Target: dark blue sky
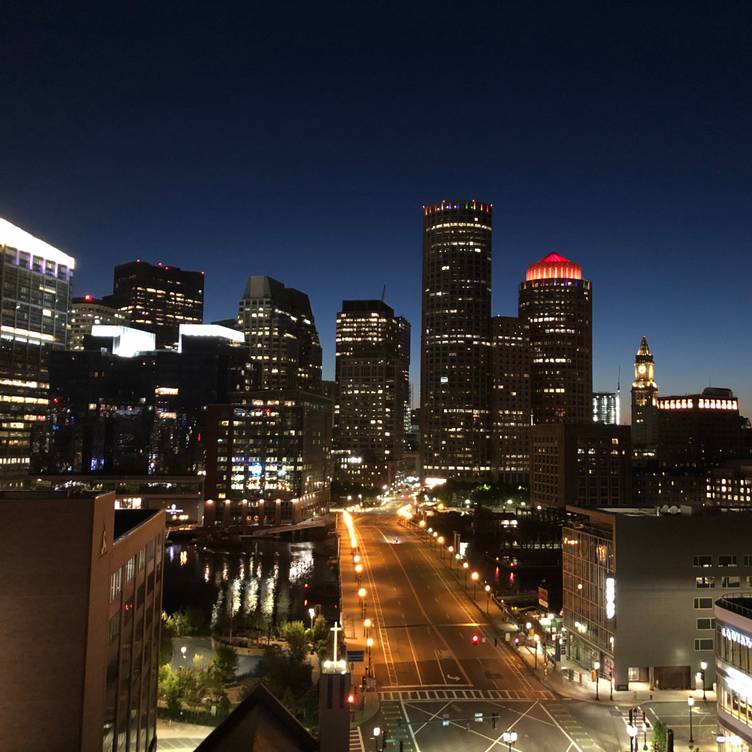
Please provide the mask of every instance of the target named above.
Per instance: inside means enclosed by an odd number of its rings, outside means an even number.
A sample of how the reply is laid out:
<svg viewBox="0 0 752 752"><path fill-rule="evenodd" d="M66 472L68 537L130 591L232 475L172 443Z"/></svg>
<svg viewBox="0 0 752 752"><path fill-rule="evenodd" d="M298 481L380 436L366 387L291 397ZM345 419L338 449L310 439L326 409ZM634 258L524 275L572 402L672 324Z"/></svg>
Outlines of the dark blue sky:
<svg viewBox="0 0 752 752"><path fill-rule="evenodd" d="M421 205L446 197L473 197L494 203L494 312L515 313L517 288L527 264L553 249L580 262L594 286L595 388L612 390L621 364L623 385L628 391L634 352L643 333L654 348L659 386L664 393L697 390L708 384L732 386L752 412L750 301L752 193L752 7L747 3L536 3L495 1L487 3L175 3L158 8L134 4L5 4L0 10L0 214L77 257L76 294L109 292L113 264L139 257L206 271L206 320L234 315L247 274L269 274L310 294L325 350L325 373L333 372L334 317L342 298L377 297L386 283L388 301L414 324L414 365L419 360Z"/></svg>

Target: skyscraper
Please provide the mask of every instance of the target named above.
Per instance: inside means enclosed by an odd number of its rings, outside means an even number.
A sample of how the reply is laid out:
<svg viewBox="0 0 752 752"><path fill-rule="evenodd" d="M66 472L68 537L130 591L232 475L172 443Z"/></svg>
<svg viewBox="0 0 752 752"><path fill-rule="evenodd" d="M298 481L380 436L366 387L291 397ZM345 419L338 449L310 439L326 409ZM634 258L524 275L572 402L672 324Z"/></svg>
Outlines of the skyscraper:
<svg viewBox="0 0 752 752"><path fill-rule="evenodd" d="M155 265L139 260L115 266L114 275L113 294L104 299L105 303L118 309L128 317L133 327L155 333L157 348L177 349L179 324L202 323L204 299L204 275L200 272L182 270L178 267L160 264Z"/></svg>
<svg viewBox="0 0 752 752"><path fill-rule="evenodd" d="M395 316L392 308L379 300L345 300L337 316L336 331L336 373L338 404L336 444L341 462L337 474L339 480L378 488L394 480L402 459L405 440L405 418L409 397L409 324L404 318Z"/></svg>
<svg viewBox="0 0 752 752"><path fill-rule="evenodd" d="M609 425L619 425L619 392L594 392L592 399L592 416L593 422L602 423Z"/></svg>
<svg viewBox="0 0 752 752"><path fill-rule="evenodd" d="M75 266L73 258L4 219L0 219L0 337L0 473L22 473L29 470L34 445L45 442L48 401L48 364L50 350L65 349L70 299L70 286Z"/></svg>
<svg viewBox="0 0 752 752"><path fill-rule="evenodd" d="M631 419L632 443L636 456L655 456L658 439L658 389L654 376L654 359L646 338L642 337L635 359L634 374L631 395Z"/></svg>
<svg viewBox="0 0 752 752"><path fill-rule="evenodd" d="M525 280L520 286L519 301L519 317L528 323L531 349L531 397L533 423L592 423L592 293L590 281L583 279L580 265L554 252L528 267Z"/></svg>
<svg viewBox="0 0 752 752"><path fill-rule="evenodd" d="M88 294L82 297L74 298L71 303L67 349L72 350L84 350L84 336L91 334L92 326L103 325L128 326L128 318L125 313L107 304L102 300L97 298Z"/></svg>
<svg viewBox="0 0 752 752"><path fill-rule="evenodd" d="M295 289L285 287L281 282L267 276L250 276L247 281L239 307L237 328L245 334L252 360L259 364L261 389L298 389L313 393L321 393L322 351L308 295Z"/></svg>
<svg viewBox="0 0 752 752"><path fill-rule="evenodd" d="M490 402L492 205L464 200L441 202L424 208L423 237L423 281L421 347L421 460L423 476L465 479L483 478L490 474Z"/></svg>
<svg viewBox="0 0 752 752"><path fill-rule="evenodd" d="M492 321L492 387L491 406L493 474L505 483L527 483L529 474L530 387L529 365L530 361L528 329L526 323L517 317L493 316Z"/></svg>

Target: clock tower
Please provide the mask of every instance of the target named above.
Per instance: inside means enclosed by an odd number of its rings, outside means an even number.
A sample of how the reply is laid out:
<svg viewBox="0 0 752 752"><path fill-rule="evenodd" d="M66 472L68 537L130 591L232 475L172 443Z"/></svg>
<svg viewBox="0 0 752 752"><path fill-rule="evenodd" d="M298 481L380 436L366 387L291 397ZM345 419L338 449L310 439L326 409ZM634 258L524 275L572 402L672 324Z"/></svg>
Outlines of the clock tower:
<svg viewBox="0 0 752 752"><path fill-rule="evenodd" d="M654 359L646 339L643 336L635 358L634 379L631 392L632 424L632 443L634 451L636 457L650 457L654 456L658 438L658 423L657 402L658 388L654 378Z"/></svg>

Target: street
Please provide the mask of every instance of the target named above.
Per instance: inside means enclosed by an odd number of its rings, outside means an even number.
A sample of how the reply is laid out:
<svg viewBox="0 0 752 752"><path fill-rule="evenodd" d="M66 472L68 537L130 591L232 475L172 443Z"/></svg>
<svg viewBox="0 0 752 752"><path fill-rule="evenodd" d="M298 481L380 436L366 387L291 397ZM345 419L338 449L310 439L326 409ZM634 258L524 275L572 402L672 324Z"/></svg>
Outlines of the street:
<svg viewBox="0 0 752 752"><path fill-rule="evenodd" d="M490 618L465 595L465 571L449 568L420 536L400 525L395 516L377 512L354 516L363 568L360 585L367 590L355 629L359 638L373 637L372 668L381 704L380 712L359 729L365 750L397 749L400 741L404 752L465 750L469 752L490 752L510 749L501 734L517 732L511 749L521 751L564 752L568 750L616 752L626 746L624 719L619 708L557 697L507 645L502 634L496 634ZM362 616L373 620L369 636L363 631ZM373 728L379 726L380 737L373 737Z"/></svg>

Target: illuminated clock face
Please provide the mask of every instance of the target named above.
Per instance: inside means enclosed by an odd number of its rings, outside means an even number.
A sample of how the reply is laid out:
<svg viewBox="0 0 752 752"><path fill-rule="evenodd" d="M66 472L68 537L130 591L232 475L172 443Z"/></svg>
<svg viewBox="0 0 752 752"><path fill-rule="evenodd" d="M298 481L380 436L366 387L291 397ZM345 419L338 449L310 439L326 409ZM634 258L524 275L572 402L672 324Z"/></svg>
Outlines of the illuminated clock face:
<svg viewBox="0 0 752 752"><path fill-rule="evenodd" d="M638 372L640 375L644 375L645 374L647 369L646 368L645 364L640 364L638 367Z"/></svg>

